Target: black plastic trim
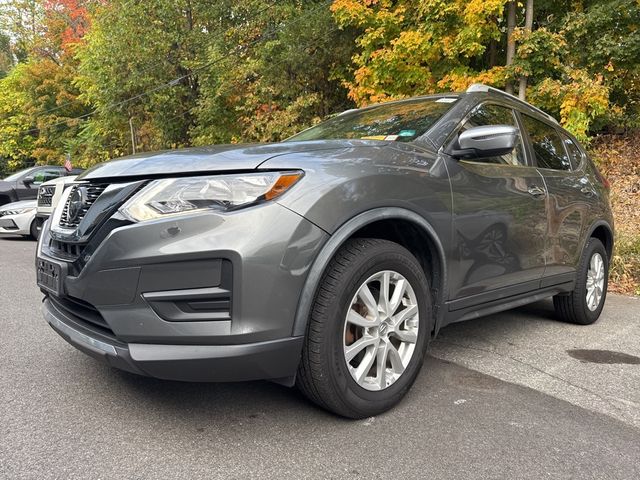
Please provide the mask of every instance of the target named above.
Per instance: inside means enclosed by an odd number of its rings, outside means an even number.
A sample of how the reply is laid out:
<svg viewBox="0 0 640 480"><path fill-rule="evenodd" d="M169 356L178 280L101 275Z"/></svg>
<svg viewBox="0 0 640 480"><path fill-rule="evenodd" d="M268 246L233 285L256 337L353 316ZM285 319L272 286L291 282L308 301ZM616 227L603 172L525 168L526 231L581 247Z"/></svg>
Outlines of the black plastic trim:
<svg viewBox="0 0 640 480"><path fill-rule="evenodd" d="M272 380L290 385L296 373L303 341L303 337L289 337L257 343L234 345L170 345L160 344L122 343L77 324L69 317L64 315L53 307L50 301L46 298L42 309L46 320L54 330L70 344L87 354L103 361L114 367L134 373L170 380L187 381L218 381L223 382L261 380Z"/></svg>
<svg viewBox="0 0 640 480"><path fill-rule="evenodd" d="M536 290L540 287L540 279L526 282L520 283L478 294L465 297L448 302L448 311L454 311L483 304L485 303L510 297L516 295Z"/></svg>
<svg viewBox="0 0 640 480"><path fill-rule="evenodd" d="M143 293L143 297L154 311L163 319L169 321L204 321L231 320L231 290L219 287L206 287L181 290L160 291Z"/></svg>

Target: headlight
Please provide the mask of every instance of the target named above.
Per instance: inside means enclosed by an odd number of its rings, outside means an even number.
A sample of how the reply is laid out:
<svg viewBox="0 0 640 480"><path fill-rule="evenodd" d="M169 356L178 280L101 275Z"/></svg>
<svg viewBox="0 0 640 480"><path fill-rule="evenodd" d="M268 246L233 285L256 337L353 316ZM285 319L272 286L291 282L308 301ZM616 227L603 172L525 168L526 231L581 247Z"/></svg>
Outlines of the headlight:
<svg viewBox="0 0 640 480"><path fill-rule="evenodd" d="M163 179L151 182L122 206L120 212L129 219L137 222L181 214L209 210L231 210L274 199L292 187L304 174L300 171L290 171L288 172L272 172Z"/></svg>
<svg viewBox="0 0 640 480"><path fill-rule="evenodd" d="M5 210L1 212L0 212L3 216L10 215L17 215L21 214L28 213L36 209L35 207L28 207L26 208L21 208L9 210Z"/></svg>

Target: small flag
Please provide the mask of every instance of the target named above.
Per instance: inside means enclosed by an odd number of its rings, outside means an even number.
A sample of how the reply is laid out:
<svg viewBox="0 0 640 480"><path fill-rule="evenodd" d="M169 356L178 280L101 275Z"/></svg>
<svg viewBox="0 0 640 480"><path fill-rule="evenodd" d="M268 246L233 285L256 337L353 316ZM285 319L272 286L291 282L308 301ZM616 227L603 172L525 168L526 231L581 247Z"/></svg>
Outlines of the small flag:
<svg viewBox="0 0 640 480"><path fill-rule="evenodd" d="M67 153L64 165L64 167L67 172L71 172L72 168L73 168L72 165L70 157L70 154Z"/></svg>

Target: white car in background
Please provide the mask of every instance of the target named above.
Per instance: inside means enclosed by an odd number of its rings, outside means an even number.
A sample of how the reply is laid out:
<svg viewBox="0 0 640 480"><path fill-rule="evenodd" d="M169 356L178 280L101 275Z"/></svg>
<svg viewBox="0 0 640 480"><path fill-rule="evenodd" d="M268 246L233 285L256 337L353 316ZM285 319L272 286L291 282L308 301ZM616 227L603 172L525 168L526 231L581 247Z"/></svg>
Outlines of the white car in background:
<svg viewBox="0 0 640 480"><path fill-rule="evenodd" d="M77 175L72 176L66 176L58 178L42 183L38 189L37 202L36 223L38 231L40 231L45 221L50 217L58 203L66 186L70 185L76 179Z"/></svg>
<svg viewBox="0 0 640 480"><path fill-rule="evenodd" d="M35 220L36 212L36 200L25 200L4 205L0 207L0 234L11 234L27 236L37 239L39 235L39 231Z"/></svg>

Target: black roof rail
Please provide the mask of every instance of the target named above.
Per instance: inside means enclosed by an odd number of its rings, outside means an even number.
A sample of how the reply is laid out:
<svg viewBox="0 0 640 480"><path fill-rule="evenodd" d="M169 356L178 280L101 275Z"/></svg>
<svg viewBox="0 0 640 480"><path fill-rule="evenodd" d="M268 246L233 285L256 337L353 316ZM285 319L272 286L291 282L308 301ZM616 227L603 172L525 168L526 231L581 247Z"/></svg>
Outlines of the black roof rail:
<svg viewBox="0 0 640 480"><path fill-rule="evenodd" d="M559 123L554 117L538 108L524 101L513 95L501 90L479 83L474 83L467 88L466 93L476 93L480 92L485 93L492 93L507 97L512 100L514 100L529 107L542 115L546 118L559 125Z"/></svg>

